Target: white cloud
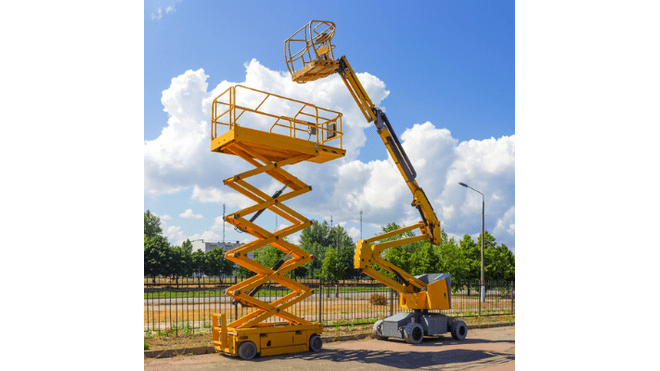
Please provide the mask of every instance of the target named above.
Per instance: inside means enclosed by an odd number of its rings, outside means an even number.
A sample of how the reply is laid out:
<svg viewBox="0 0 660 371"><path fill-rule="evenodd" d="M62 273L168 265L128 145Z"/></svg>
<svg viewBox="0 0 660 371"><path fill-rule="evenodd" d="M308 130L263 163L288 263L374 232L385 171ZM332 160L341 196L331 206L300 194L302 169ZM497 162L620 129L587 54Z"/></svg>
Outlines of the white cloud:
<svg viewBox="0 0 660 371"><path fill-rule="evenodd" d="M164 14L168 14L176 12L176 4L181 2L183 0L146 0L145 3L145 8L149 14L150 20L160 20Z"/></svg>
<svg viewBox="0 0 660 371"><path fill-rule="evenodd" d="M211 187L201 188L197 185L193 185L193 192L191 198L201 203L216 203L220 204L225 203L229 209L241 209L253 205L254 203L246 197L234 191L228 187L222 188Z"/></svg>
<svg viewBox="0 0 660 371"><path fill-rule="evenodd" d="M195 215L192 210L193 209L187 209L187 210L180 214L179 216L183 218L194 219L202 219L203 217L201 214Z"/></svg>
<svg viewBox="0 0 660 371"><path fill-rule="evenodd" d="M152 20L158 20L162 18L162 9L160 8L159 7L156 11L151 13L151 15L150 15Z"/></svg>
<svg viewBox="0 0 660 371"><path fill-rule="evenodd" d="M416 223L420 218L416 209L410 206L412 196L391 158L364 162L358 159L359 150L366 142L365 130L376 131L372 124L367 123L340 78L335 75L303 85L292 82L288 73L272 71L253 60L246 65L246 78L242 85L313 104L343 113L344 148L348 151L345 158L322 164L304 162L283 168L313 187L313 191L286 202L288 206L303 214L332 215L339 221L359 222L359 209L364 211L364 223L379 226L394 221L402 225ZM457 182L464 182L486 194L486 227L500 241L514 248L515 224L515 136L458 142L446 128L439 128L429 122L408 127L399 137L418 174L416 181L424 189L447 233L458 237L481 229L481 195L460 186ZM162 103L169 116L167 124L158 138L145 142L145 193L151 195L168 194L192 188L192 200L203 203L227 203L228 212L253 205L253 201L222 185L222 180L254 167L237 157L215 153L209 151L211 106L213 99L235 83L223 81L211 91L207 91L207 75L201 70L189 71L172 79L171 86L163 92ZM376 106L389 94L381 80L367 73L358 73L359 78ZM250 183L269 194L280 188L280 184L264 174L250 179ZM217 218L212 230L219 230Z"/></svg>
<svg viewBox="0 0 660 371"><path fill-rule="evenodd" d="M293 234L295 235L291 235L288 237L290 242L296 245L299 245L300 243L300 235L298 234Z"/></svg>
<svg viewBox="0 0 660 371"><path fill-rule="evenodd" d="M223 225L225 224L222 216L217 216L214 221L214 225L211 227L211 231L219 231L223 229ZM228 225L224 227L227 228L227 226L231 226L229 225Z"/></svg>
<svg viewBox="0 0 660 371"><path fill-rule="evenodd" d="M509 235L511 239L515 239L515 206L513 206L508 210L507 210L503 216L496 221L495 227L492 232L495 237Z"/></svg>
<svg viewBox="0 0 660 371"><path fill-rule="evenodd" d="M172 246L180 246L186 239L180 226L168 226L164 225L163 228L163 234L167 239Z"/></svg>
<svg viewBox="0 0 660 371"><path fill-rule="evenodd" d="M354 227L350 227L347 231L348 235L352 238L354 242L357 242L360 238L360 234L361 234L359 229Z"/></svg>
<svg viewBox="0 0 660 371"><path fill-rule="evenodd" d="M190 237L188 237L192 242L192 240L203 239L204 241L211 242L217 242L222 240L221 236L217 234L212 231L206 231L201 234L196 233Z"/></svg>
<svg viewBox="0 0 660 371"><path fill-rule="evenodd" d="M172 218L168 215L166 214L159 217L161 218L159 219L164 220L172 220Z"/></svg>

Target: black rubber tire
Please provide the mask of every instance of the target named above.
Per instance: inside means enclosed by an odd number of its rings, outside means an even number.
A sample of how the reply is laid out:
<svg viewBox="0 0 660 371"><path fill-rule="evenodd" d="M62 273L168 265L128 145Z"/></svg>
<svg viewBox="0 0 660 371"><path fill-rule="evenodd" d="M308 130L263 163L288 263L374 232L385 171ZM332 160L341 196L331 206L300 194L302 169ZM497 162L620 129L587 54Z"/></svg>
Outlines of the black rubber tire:
<svg viewBox="0 0 660 371"><path fill-rule="evenodd" d="M314 335L310 336L309 343L309 347L310 351L315 352L319 352L322 348L323 342L321 338L318 334L312 334Z"/></svg>
<svg viewBox="0 0 660 371"><path fill-rule="evenodd" d="M412 322L407 324L404 328L404 338L408 343L413 344L417 344L421 343L424 335L424 331L422 326L418 323Z"/></svg>
<svg viewBox="0 0 660 371"><path fill-rule="evenodd" d="M242 359L246 360L250 360L255 357L255 356L257 352L256 346L253 342L249 341L244 341L246 342L241 343L238 348L238 354Z"/></svg>
<svg viewBox="0 0 660 371"><path fill-rule="evenodd" d="M375 323L374 323L372 331L373 337L378 340L386 340L388 337L380 335L383 322L383 320L380 320Z"/></svg>
<svg viewBox="0 0 660 371"><path fill-rule="evenodd" d="M452 338L456 340L463 340L466 338L468 330L466 324L462 321L455 321L453 324L451 331Z"/></svg>

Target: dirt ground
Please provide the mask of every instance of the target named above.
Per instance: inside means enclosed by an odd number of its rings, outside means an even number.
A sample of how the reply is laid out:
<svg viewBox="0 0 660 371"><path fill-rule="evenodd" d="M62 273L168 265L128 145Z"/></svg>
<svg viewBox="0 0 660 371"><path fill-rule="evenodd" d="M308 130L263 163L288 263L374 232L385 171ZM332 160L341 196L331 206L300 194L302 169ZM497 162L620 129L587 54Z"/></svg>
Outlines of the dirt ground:
<svg viewBox="0 0 660 371"><path fill-rule="evenodd" d="M171 336L151 337L145 337L145 343L149 345L148 351L158 351L172 349L177 349L212 346L212 337L210 333L210 329L206 329L207 331L185 336L174 336L171 330L166 331ZM354 335L358 334L371 333L373 325L370 324L366 325L330 325L324 327L322 336L330 338L343 335ZM470 327L477 327L482 325L511 323L515 323L515 315L496 315L494 316L468 317L459 317Z"/></svg>
<svg viewBox="0 0 660 371"><path fill-rule="evenodd" d="M485 371L513 371L515 367L515 326L470 330L465 340L457 341L448 336L437 338L425 338L420 345L412 345L398 339L384 340L369 339L337 342L325 344L319 353L308 352L266 357L260 357L247 361L218 354L210 354L159 359L145 359L144 371L158 370L165 371L188 370L199 371L222 369L240 369L244 371L261 371L265 369L298 370L333 370L352 371L372 369L386 370L405 369L435 370L439 369L452 371L477 369Z"/></svg>

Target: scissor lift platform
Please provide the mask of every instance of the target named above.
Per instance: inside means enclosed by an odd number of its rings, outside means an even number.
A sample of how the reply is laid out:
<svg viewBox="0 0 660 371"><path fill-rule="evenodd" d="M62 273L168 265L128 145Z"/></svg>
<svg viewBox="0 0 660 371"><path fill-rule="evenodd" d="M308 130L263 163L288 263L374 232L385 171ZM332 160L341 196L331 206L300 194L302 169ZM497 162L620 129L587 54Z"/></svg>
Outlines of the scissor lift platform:
<svg viewBox="0 0 660 371"><path fill-rule="evenodd" d="M230 323L226 322L226 314L213 314L213 344L218 352L251 360L256 354L267 355L320 350L323 325L292 314L289 308L314 294L310 288L284 275L315 258L311 255L285 239L288 236L312 225L311 221L282 203L312 190L312 188L282 168L303 161L322 163L344 156L346 151L342 148L341 113L320 108L306 103L238 85L229 88L214 100L212 108L212 128L211 151L241 157L256 168L223 180L225 184L257 203L254 205L228 214L224 219L241 231L251 234L257 239L226 252L225 258L257 274L228 288L225 293L238 303L252 309L250 313ZM247 254L270 244L287 255L273 267L267 267L249 258ZM253 222L266 208L287 220L290 225L272 233ZM253 295L265 282L273 281L291 290L291 292L270 302L263 301ZM283 188L271 196L261 191L246 181L257 174L266 174L282 184ZM277 316L281 321L273 321Z"/></svg>
<svg viewBox="0 0 660 371"><path fill-rule="evenodd" d="M345 156L345 150L340 148L325 145L299 138L295 138L279 134L262 131L243 127L235 125L227 132L213 140L211 146L211 151L221 153L238 155L239 147L248 148L253 152L272 162L277 162L292 158L305 158L307 155L306 161L318 163L322 163L336 159Z"/></svg>

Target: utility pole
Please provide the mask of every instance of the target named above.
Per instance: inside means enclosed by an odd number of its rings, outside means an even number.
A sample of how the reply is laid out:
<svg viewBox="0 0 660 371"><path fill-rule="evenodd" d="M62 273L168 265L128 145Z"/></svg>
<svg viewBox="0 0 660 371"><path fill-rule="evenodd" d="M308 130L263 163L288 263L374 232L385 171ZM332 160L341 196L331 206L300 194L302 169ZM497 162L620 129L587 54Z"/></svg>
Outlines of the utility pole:
<svg viewBox="0 0 660 371"><path fill-rule="evenodd" d="M360 236L360 240L364 239L363 238L362 231L362 219L363 211L364 210L360 209L360 231L361 235Z"/></svg>
<svg viewBox="0 0 660 371"><path fill-rule="evenodd" d="M479 313L481 316L481 303L485 301L486 292L485 285L484 257L484 231L485 209L485 197L482 192L479 191L462 182L459 182L459 185L473 190L477 192L482 195L482 221L481 244L481 267L480 290Z"/></svg>

